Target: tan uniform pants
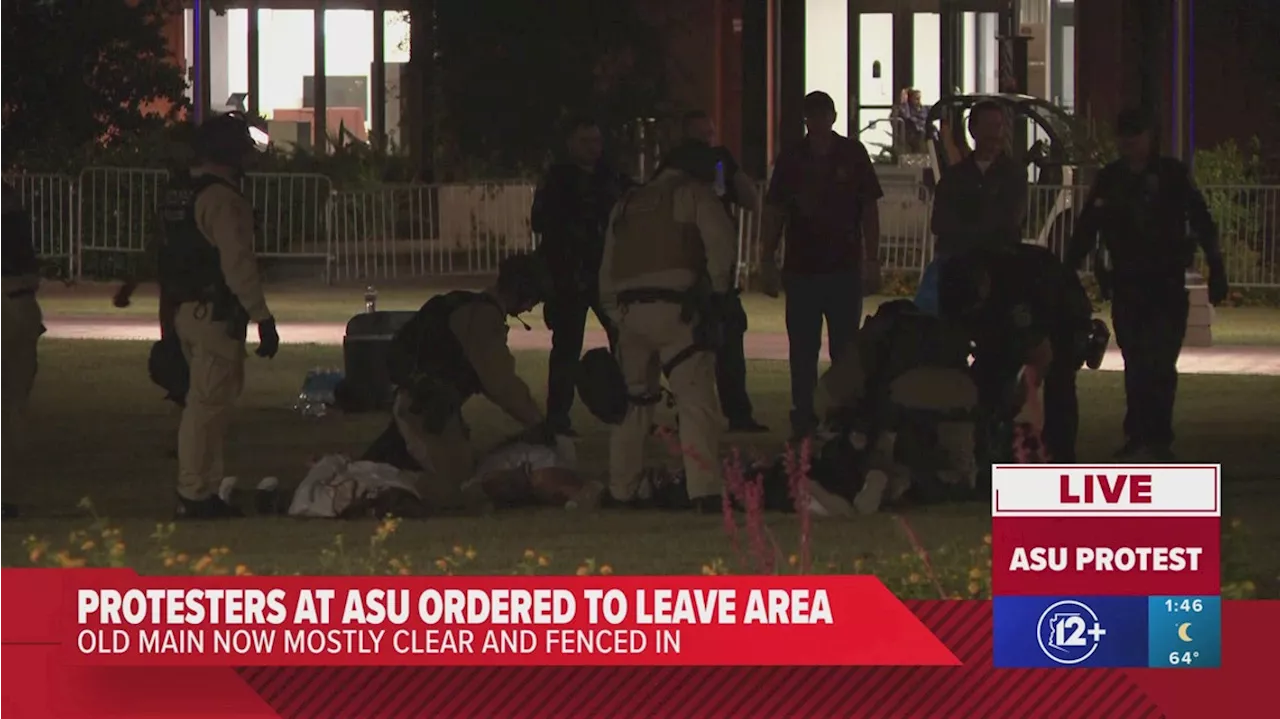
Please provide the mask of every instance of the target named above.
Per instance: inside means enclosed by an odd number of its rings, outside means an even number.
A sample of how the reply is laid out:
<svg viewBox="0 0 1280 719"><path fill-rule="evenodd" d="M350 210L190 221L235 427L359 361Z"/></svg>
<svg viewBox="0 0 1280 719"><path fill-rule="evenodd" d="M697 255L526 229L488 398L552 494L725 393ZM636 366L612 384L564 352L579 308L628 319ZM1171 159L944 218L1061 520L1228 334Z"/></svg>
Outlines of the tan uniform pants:
<svg viewBox="0 0 1280 719"><path fill-rule="evenodd" d="M716 392L714 352L699 352L676 366L669 377L670 389L675 396L688 493L691 499L720 495L724 489L719 454L720 438L725 429ZM681 308L674 303L654 302L630 304L621 310L617 357L630 394L636 397L659 392L662 365L693 343L692 327L680 319ZM615 499L630 500L637 494L644 465L645 442L653 423L655 406L632 404L623 423L613 429L610 446L610 490Z"/></svg>
<svg viewBox="0 0 1280 719"><path fill-rule="evenodd" d="M902 409L947 412L972 409L978 405L978 390L968 374L959 370L936 368L918 368L904 373L890 385L890 402ZM976 467L974 437L975 427L973 421L944 421L936 426L939 447L946 456L949 469L938 474L944 482L972 484L976 478ZM879 455L884 449L883 445L877 448ZM883 461L884 457L878 456L876 461Z"/></svg>
<svg viewBox="0 0 1280 719"><path fill-rule="evenodd" d="M11 450L19 448L24 435L25 415L38 367L37 350L39 338L43 330L41 309L34 295L11 297L3 297L2 393L3 411L3 440L6 471L15 457Z"/></svg>
<svg viewBox="0 0 1280 719"><path fill-rule="evenodd" d="M392 410L393 418L410 455L424 469L419 491L429 509L457 509L473 506L475 498L463 492L461 487L472 478L475 465L467 431L460 415L451 416L440 433L427 432L422 418L411 410L412 401L407 391L399 390L395 397ZM482 494L482 489L477 485L476 496Z"/></svg>
<svg viewBox="0 0 1280 719"><path fill-rule="evenodd" d="M190 371L190 387L180 421L178 441L178 459L179 463L178 494L186 499L203 500L215 495L224 474L224 441L233 406L243 389L246 351L245 342L228 337L226 323L210 320L210 306L197 303L184 303L176 310L175 325Z"/></svg>

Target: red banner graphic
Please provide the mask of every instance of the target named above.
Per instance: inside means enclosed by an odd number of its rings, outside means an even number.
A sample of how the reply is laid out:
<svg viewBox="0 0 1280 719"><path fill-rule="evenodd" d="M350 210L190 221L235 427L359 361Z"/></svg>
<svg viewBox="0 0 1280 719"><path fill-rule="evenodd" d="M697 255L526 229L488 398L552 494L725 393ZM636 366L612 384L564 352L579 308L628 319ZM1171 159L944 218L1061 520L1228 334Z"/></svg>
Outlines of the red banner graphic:
<svg viewBox="0 0 1280 719"><path fill-rule="evenodd" d="M18 717L279 717L316 719L504 716L549 718L613 716L764 717L787 716L904 717L1036 715L1046 717L1157 717L1249 716L1272 712L1270 656L1280 641L1280 602L1224 602L1223 612L1224 653L1222 670L997 670L992 667L991 610L987 602L897 602L871 577L632 578L584 579L562 578L423 578L153 579L110 571L4 570L3 714ZM738 638L726 653L748 651L784 656L825 651L813 637L793 642L793 634L826 628L829 643L856 644L863 656L891 656L887 627L916 627L943 650L921 643L909 651L932 651L940 666L845 666L769 667L589 666L355 666L352 656L332 660L336 666L298 666L297 657L281 657L268 666L177 666L174 656L155 656L151 665L112 666L118 657L80 657L75 645L81 590L279 588L295 594L302 589L496 588L634 589L828 589L832 625L787 625L751 650L743 647L755 633L780 627L736 625L713 628Z"/></svg>

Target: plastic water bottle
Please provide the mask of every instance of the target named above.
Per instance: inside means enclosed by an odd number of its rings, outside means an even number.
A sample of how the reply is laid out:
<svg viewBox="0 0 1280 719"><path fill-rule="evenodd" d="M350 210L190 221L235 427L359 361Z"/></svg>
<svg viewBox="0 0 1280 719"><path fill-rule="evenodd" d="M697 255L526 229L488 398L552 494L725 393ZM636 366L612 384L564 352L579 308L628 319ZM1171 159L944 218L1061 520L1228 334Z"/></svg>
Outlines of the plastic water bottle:
<svg viewBox="0 0 1280 719"><path fill-rule="evenodd" d="M377 311L377 298L378 294L376 288L369 284L366 288L364 295L365 311L367 313L373 313Z"/></svg>

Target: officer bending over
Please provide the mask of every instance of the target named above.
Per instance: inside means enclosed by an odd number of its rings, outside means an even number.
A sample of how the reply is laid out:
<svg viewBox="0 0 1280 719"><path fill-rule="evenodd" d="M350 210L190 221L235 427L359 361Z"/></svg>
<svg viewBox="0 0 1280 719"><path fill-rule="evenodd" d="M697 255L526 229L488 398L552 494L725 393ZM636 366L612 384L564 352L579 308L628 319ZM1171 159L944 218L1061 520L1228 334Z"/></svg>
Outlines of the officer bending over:
<svg viewBox="0 0 1280 719"><path fill-rule="evenodd" d="M40 265L33 245L31 220L14 188L7 183L3 185L3 233L1 237L3 261L3 392L0 396L3 403L4 474L12 478L11 470L18 469L14 461L21 455L14 451L26 422L25 413L38 368L37 353L38 340L45 330L37 294L40 283ZM16 510L11 504L3 503L3 517L14 516Z"/></svg>
<svg viewBox="0 0 1280 719"><path fill-rule="evenodd" d="M395 334L389 360L390 375L396 386L391 424L363 458L425 473L420 491L427 507L434 510L479 509L485 500L478 486L474 496L463 496L462 486L473 476L474 458L461 408L469 398L482 393L527 429L528 440L549 444L555 439L524 381L516 373L515 359L509 349L507 319L529 311L544 300L551 284L543 261L532 254L510 256L501 262L497 284L481 292L455 291L432 298Z"/></svg>
<svg viewBox="0 0 1280 719"><path fill-rule="evenodd" d="M255 220L252 204L239 191L247 162L256 154L248 120L237 112L211 118L197 128L194 146L197 160L188 178L177 179L167 191L163 208L165 229L157 257L161 295L177 306L172 320L190 369L190 385L180 423L178 443L179 476L178 480L179 518L207 519L237 516L239 512L219 498L217 491L223 476L224 440L233 404L243 389L248 323L257 322L260 357L273 358L279 349L279 336L265 297L254 250Z"/></svg>
<svg viewBox="0 0 1280 719"><path fill-rule="evenodd" d="M1100 241L1110 257L1110 270L1102 269L1098 277L1110 291L1116 338L1123 354L1127 408L1124 424L1126 441L1116 456L1123 459L1142 452L1159 461L1172 461L1172 422L1178 377L1177 363L1187 327L1189 307L1184 274L1193 262L1197 241L1209 267L1209 300L1217 305L1228 295L1228 283L1216 225L1186 165L1178 160L1160 156L1153 138L1153 121L1140 111L1125 111L1116 123L1122 157L1104 168L1097 177L1068 248L1066 264L1078 269Z"/></svg>
<svg viewBox="0 0 1280 719"><path fill-rule="evenodd" d="M828 428L838 433L820 452L814 471L822 487L850 501L859 514L877 512L884 500L895 501L910 492L912 499L925 503L972 496L976 482L975 425L978 391L968 372L968 340L958 327L920 310L913 302L902 300L882 305L874 316L868 317L853 343L820 378L814 403Z"/></svg>
<svg viewBox="0 0 1280 719"><path fill-rule="evenodd" d="M941 270L939 296L943 318L958 323L973 343L972 374L977 385L982 406L995 422L1011 422L1019 406L1015 399L1018 375L1025 366L1034 367L1043 381L1045 420L1043 438L1053 462L1074 463L1078 420L1076 374L1087 360L1092 367L1099 363L1107 338L1105 324L1092 322L1092 305L1076 273L1063 265L1049 249L1021 243L1008 249L976 250L952 257Z"/></svg>
<svg viewBox="0 0 1280 719"><path fill-rule="evenodd" d="M730 276L736 251L736 233L713 188L716 156L709 146L689 142L672 152L664 169L647 184L628 193L615 208L609 226L599 281L603 305L619 327L617 357L631 402L620 425L614 427L610 448L610 495L619 504L635 500L644 466L644 443L650 431L662 375L666 375L677 405L678 423L689 497L698 512L719 512L723 487L718 446L725 427L716 396L715 351L720 343L720 325L732 286Z"/></svg>

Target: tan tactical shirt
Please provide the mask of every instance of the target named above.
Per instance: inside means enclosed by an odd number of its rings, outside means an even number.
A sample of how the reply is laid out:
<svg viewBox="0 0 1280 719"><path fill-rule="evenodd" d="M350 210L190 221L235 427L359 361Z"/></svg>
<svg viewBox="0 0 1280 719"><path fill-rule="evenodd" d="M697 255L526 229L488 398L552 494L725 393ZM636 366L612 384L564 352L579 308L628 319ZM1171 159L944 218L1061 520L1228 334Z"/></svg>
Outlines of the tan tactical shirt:
<svg viewBox="0 0 1280 719"><path fill-rule="evenodd" d="M722 293L732 290L732 274L737 254L737 233L711 183L686 182L675 190L673 208L675 223L695 226L699 232L705 253L706 268L713 292ZM626 203L625 199L613 208L606 237L604 255L599 275L601 301L609 316L616 316L616 296L622 290L644 288L683 290L691 287L700 279L695 272L685 268L673 269L642 274L620 281L615 280L614 257L618 239L614 231L614 224ZM687 175L677 170L668 169L654 179L653 183L676 182L688 179ZM643 191L640 187L632 192Z"/></svg>
<svg viewBox="0 0 1280 719"><path fill-rule="evenodd" d="M253 207L247 199L230 188L220 185L212 185L199 195L195 207L195 217L198 228L219 251L221 266L227 284L255 323L272 317L266 302L254 248L255 222ZM219 174L206 169L197 168L192 174L198 176L205 174ZM236 183L233 178L222 176L229 182Z"/></svg>
<svg viewBox="0 0 1280 719"><path fill-rule="evenodd" d="M516 372L516 364L507 342L508 328L504 312L494 303L474 301L464 304L453 312L449 319L450 329L458 339L469 362L478 375L485 395L513 418L527 428L543 422L543 416L533 398L527 385Z"/></svg>

